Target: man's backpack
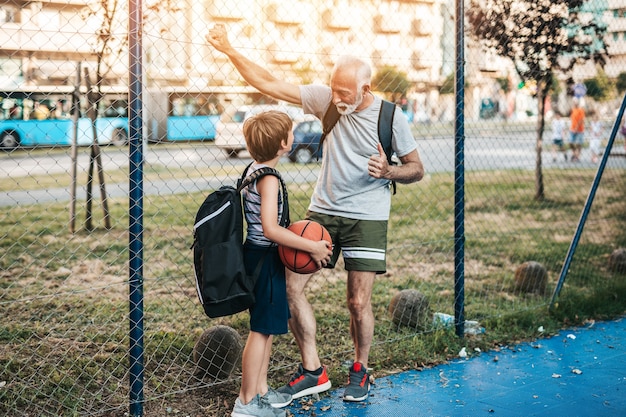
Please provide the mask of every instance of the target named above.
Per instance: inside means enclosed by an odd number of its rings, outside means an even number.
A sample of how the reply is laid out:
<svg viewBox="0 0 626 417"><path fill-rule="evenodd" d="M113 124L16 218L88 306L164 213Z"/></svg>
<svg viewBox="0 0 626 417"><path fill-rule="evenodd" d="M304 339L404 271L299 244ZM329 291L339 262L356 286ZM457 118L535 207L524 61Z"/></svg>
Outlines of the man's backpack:
<svg viewBox="0 0 626 417"><path fill-rule="evenodd" d="M240 191L264 175L274 175L280 180L282 191L283 208L280 224L286 227L289 223L289 208L286 187L279 173L274 168L264 167L245 177L249 164L237 182L237 188L230 186L224 186L208 195L197 212L194 225L193 262L197 293L206 315L212 318L230 315L246 310L255 303L254 286L263 263L264 257L258 263L252 275L246 273L243 251L243 229L244 219Z"/></svg>
<svg viewBox="0 0 626 417"><path fill-rule="evenodd" d="M384 150L389 165L396 165L392 158L393 151L392 146L392 138L393 122L395 111L395 104L386 100L382 100L381 108L379 113L378 122L378 132L379 140ZM334 127L341 116L337 109L336 105L331 101L323 117L322 122L323 129L319 144L320 150L326 137ZM396 183L392 181L393 194L396 194Z"/></svg>

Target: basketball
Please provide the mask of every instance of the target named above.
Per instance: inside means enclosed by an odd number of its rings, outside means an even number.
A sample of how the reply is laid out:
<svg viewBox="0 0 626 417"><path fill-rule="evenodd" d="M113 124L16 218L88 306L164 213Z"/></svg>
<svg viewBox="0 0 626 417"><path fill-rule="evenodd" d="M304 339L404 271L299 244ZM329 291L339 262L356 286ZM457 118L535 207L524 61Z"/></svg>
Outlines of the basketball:
<svg viewBox="0 0 626 417"><path fill-rule="evenodd" d="M316 272L320 269L312 258L308 252L301 251L285 246L279 245L278 249L280 258L284 265L291 271L302 274L308 274ZM290 231L310 240L318 241L325 240L332 243L329 232L323 226L316 222L308 220L302 220L291 224L288 228Z"/></svg>

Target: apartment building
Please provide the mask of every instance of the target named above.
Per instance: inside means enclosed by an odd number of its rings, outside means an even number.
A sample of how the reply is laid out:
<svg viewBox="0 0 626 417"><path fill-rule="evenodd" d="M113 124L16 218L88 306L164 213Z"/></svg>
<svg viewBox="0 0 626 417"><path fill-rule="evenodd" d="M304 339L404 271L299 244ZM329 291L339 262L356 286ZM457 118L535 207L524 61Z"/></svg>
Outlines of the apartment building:
<svg viewBox="0 0 626 417"><path fill-rule="evenodd" d="M605 67L605 71L609 77L617 77L618 73L626 72L626 0L607 0L607 10L604 14L603 18L607 25L607 34L605 38L608 46L608 52L610 56L610 60Z"/></svg>
<svg viewBox="0 0 626 417"><path fill-rule="evenodd" d="M583 10L584 18L593 19L597 21L601 19L606 26L606 32L604 40L609 58L604 68L604 70L608 77L615 78L621 73L626 71L626 0L597 0L587 3ZM596 73L596 68L593 62L588 62L584 65L576 66L572 77L577 81L581 81L587 78L593 77Z"/></svg>
<svg viewBox="0 0 626 417"><path fill-rule="evenodd" d="M425 86L440 83L444 54L441 42L443 26L440 0L368 1L343 0L291 1L261 0L219 1L208 0L197 2L185 0L184 6L169 10L145 5L143 41L144 42L146 80L156 86L185 85L199 87L240 83L239 78L229 69L225 58L206 45L204 38L209 28L216 23L227 24L233 44L244 49L254 59L294 81L323 81L338 55L349 53L370 59L374 67L389 65L403 71L412 82ZM82 0L43 0L35 2L23 0L0 0L0 80L4 83L66 83L74 76L76 61L94 62L98 47L96 34L102 26L101 17L87 14L89 2ZM111 32L114 36L108 52L113 68L107 74L111 84L125 77L127 59L119 47L125 35L127 10L119 9Z"/></svg>
<svg viewBox="0 0 626 417"><path fill-rule="evenodd" d="M271 71L292 82L325 82L336 57L347 53L369 59L375 69L390 65L405 74L414 87L410 93L423 106L438 99L437 89L455 67L454 0L212 0L169 2L169 9L156 0L144 2L143 35L145 81L149 87L161 88L173 86L201 90L217 86L242 85L242 80L225 57L207 45L205 36L211 26L218 23L227 25L231 42L245 54ZM82 0L0 0L0 87L35 85L74 84L77 62L83 62L95 75L97 56L104 57L101 69L108 85L125 85L128 73L128 57L124 45L128 31L128 1L121 1L110 29L103 30L103 14L90 6L100 4ZM511 75L510 65L473 47L468 38L466 56L466 78L470 87L466 93L476 103L496 87L495 78ZM612 78L624 70L626 63L626 0L603 0L594 4L606 8L602 15L608 26L607 42L611 56L605 72ZM584 66L576 70L575 78L584 79L594 75L595 67ZM105 54L98 54L104 39L108 41Z"/></svg>
<svg viewBox="0 0 626 417"><path fill-rule="evenodd" d="M98 50L96 34L100 26L98 17L87 15L86 0L43 0L34 2L23 0L0 0L0 70L0 86L7 88L12 86L29 85L56 85L71 84L75 78L77 62L84 62L95 71L96 56L94 52ZM127 63L113 60L116 79L127 74ZM113 41L110 46L115 50L119 49Z"/></svg>

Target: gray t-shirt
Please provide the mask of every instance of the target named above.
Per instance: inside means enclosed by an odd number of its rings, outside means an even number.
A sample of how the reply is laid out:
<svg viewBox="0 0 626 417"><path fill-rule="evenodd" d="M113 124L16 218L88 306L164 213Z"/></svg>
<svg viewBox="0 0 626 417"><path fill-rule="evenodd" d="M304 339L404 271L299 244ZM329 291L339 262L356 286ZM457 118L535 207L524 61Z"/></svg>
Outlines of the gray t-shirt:
<svg viewBox="0 0 626 417"><path fill-rule="evenodd" d="M369 220L388 220L391 201L390 181L369 176L367 167L370 156L378 153L378 117L382 101L378 96L369 107L349 115L342 115L333 129L326 138L323 147L322 164L318 179L309 207L311 211L354 219ZM332 98L331 90L328 86L318 85L306 85L300 87L301 98L304 113L314 115L321 120ZM392 147L398 157L405 156L416 149L416 142L412 135L408 121L397 107L394 116L392 140Z"/></svg>

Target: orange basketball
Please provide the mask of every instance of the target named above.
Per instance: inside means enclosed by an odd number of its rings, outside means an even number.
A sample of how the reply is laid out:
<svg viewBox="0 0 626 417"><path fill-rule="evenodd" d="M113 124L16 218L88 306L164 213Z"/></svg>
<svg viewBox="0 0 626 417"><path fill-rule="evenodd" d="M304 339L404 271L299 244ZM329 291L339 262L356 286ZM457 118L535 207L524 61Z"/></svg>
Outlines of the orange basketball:
<svg viewBox="0 0 626 417"><path fill-rule="evenodd" d="M278 249L280 258L284 265L289 269L294 272L302 274L308 274L316 272L320 269L312 258L308 252L301 251L288 247L279 245ZM308 220L301 220L292 224L287 228L291 231L305 238L316 241L325 240L332 243L329 232L323 226L316 222Z"/></svg>

